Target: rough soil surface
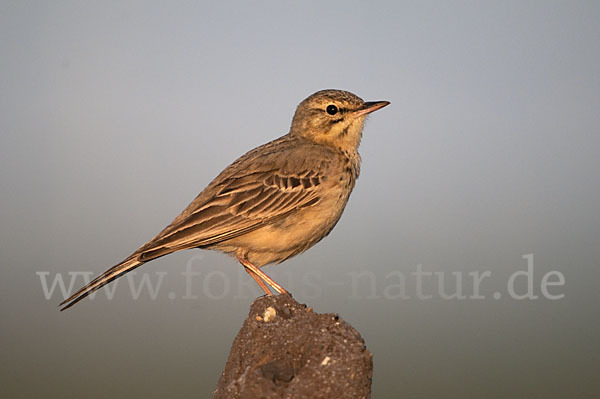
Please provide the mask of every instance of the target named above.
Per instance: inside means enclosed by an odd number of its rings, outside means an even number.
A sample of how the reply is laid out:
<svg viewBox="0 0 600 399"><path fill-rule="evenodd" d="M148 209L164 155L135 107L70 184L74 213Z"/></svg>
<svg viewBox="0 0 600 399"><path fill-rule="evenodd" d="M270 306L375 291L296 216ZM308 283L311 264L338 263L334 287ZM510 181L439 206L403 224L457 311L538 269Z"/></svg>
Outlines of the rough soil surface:
<svg viewBox="0 0 600 399"><path fill-rule="evenodd" d="M212 398L370 398L372 371L372 357L359 333L335 314L318 314L287 295L279 295L259 298L251 305L249 314L233 343L225 368Z"/></svg>

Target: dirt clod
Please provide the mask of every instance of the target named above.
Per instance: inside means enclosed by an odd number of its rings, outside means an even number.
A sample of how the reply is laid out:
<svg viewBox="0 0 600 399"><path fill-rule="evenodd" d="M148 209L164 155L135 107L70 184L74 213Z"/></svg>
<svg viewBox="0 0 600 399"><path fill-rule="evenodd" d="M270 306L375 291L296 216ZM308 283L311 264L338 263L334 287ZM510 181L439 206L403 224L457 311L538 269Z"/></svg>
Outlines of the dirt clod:
<svg viewBox="0 0 600 399"><path fill-rule="evenodd" d="M336 314L319 314L297 302L287 294L258 298L251 306L249 314L233 343L226 365L213 396L218 399L224 398L370 398L372 371L372 357L359 333Z"/></svg>

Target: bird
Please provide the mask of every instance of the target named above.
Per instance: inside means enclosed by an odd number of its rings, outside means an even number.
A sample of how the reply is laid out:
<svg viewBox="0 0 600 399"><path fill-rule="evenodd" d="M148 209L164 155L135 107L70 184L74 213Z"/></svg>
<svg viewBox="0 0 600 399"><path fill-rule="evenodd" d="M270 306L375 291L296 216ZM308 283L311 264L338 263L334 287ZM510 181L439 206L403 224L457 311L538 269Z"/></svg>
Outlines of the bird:
<svg viewBox="0 0 600 399"><path fill-rule="evenodd" d="M289 293L260 269L265 265L282 262L307 250L329 234L341 217L360 172L361 159L358 150L361 141L363 128L367 115L390 104L386 101L366 102L351 92L334 89L319 90L305 99L297 107L288 133L248 152L229 165L163 230L124 260L103 273L60 303L62 312L110 282L150 261L177 251L195 248L218 250L236 258L267 295L274 295L269 287L279 294Z"/></svg>

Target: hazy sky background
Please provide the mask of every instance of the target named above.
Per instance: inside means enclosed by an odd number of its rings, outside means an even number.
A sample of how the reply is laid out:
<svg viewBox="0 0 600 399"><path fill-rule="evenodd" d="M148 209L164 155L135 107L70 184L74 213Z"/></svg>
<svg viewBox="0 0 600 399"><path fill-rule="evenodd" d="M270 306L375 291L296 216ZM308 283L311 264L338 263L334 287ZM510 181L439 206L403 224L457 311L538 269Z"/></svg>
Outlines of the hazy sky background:
<svg viewBox="0 0 600 399"><path fill-rule="evenodd" d="M101 272L118 262L170 222L226 165L248 150L287 132L296 105L314 91L328 87L350 90L366 100L389 100L392 104L369 118L361 147L363 171L341 221L329 237L303 255L264 270L318 312L337 312L361 333L374 357L374 398L436 398L589 398L599 396L600 326L600 3L592 1L402 2L163 2L0 2L0 183L0 258L1 264L0 397L177 398L208 397L214 388L231 344L258 290L235 261L217 253L196 250L168 256L138 269L156 281L158 272L168 272L154 301L146 291L134 301L123 278L112 301L103 292L67 312L59 313L60 289L46 300L38 272L46 272L49 283L60 272L68 281L68 271ZM480 286L484 299L442 300L434 275L423 284L429 300L417 299L414 273L420 264L423 271L444 272L447 293L456 290L452 272L462 272L464 294L473 295L471 272L492 273ZM534 255L534 300L509 298L506 284L512 274L527 267L526 254ZM549 291L566 297L554 301L542 297L540 286L544 274L559 270L566 283ZM186 284L181 274L189 262L200 275L191 280L194 299L184 299ZM398 275L405 274L407 299L393 297ZM527 290L524 278L518 278L517 293ZM353 285L352 275L370 272Z"/></svg>

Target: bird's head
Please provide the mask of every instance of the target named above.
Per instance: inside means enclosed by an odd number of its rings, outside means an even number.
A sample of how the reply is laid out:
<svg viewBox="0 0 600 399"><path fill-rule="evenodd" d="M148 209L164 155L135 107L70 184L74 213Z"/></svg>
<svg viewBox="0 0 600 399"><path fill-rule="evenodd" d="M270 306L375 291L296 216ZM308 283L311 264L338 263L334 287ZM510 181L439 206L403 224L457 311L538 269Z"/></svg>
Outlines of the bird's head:
<svg viewBox="0 0 600 399"><path fill-rule="evenodd" d="M368 114L388 105L388 101L365 102L359 97L349 92L340 90L322 90L311 95L299 104L293 119L290 134L301 136L318 143L336 148L346 152L356 151L360 143L364 122Z"/></svg>

